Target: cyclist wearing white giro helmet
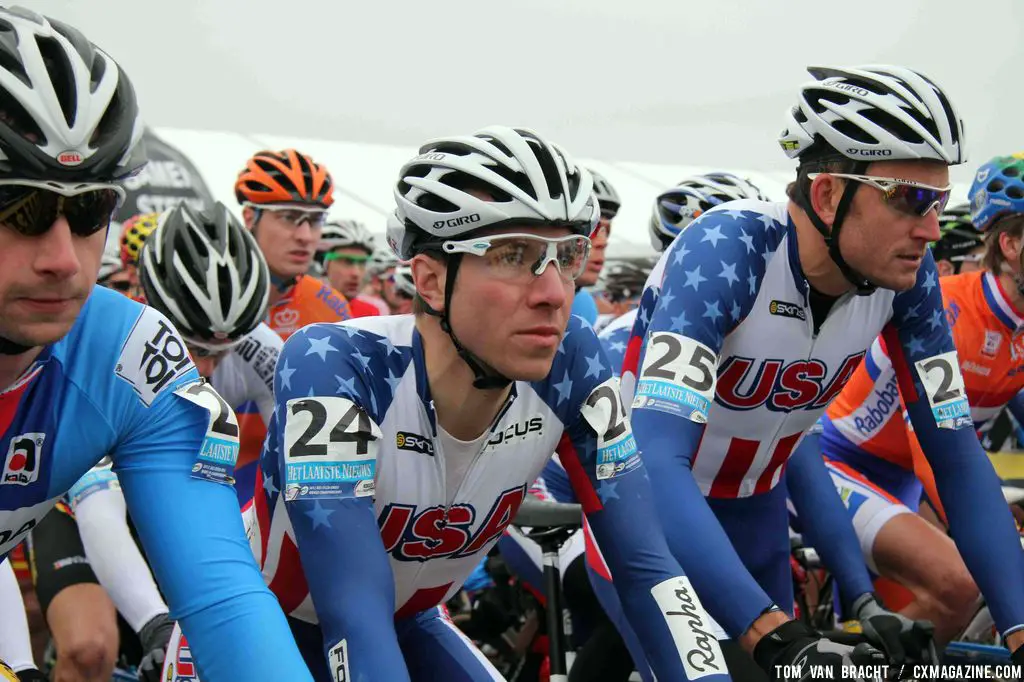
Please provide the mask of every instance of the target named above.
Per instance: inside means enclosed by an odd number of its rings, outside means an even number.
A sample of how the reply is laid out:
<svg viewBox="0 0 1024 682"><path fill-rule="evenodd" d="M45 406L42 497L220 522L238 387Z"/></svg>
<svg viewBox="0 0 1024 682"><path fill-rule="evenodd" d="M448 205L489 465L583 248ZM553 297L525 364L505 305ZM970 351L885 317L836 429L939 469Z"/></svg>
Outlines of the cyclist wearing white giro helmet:
<svg viewBox="0 0 1024 682"><path fill-rule="evenodd" d="M234 492L227 483L237 449L237 420L216 391L201 381L178 333L163 315L95 284L110 218L125 194L121 182L144 164L139 113L131 83L117 64L75 29L21 8L0 9L0 140L0 387L1 452L6 454L0 478L0 557L16 546L77 480L106 455L110 455L144 546L173 614L181 618L212 680L301 680L310 678L291 641L283 619L246 550Z"/></svg>
<svg viewBox="0 0 1024 682"><path fill-rule="evenodd" d="M322 268L329 284L346 297L355 317L380 314L377 306L372 303L361 300L360 293L369 260L374 251L374 237L360 221L352 220L327 221L323 227L316 257Z"/></svg>
<svg viewBox="0 0 1024 682"><path fill-rule="evenodd" d="M399 257L410 262L416 293L416 315L369 318L304 328L286 342L277 370L275 414L261 464L263 473L256 499L255 549L270 585L290 617L295 635L317 680L501 680L484 656L439 612L509 525L529 487L553 452L559 452L590 522L620 580L621 597L661 681L683 680L698 674L725 680L718 643L707 633L703 610L666 546L649 502L649 483L618 397L617 383L590 327L569 315L575 280L585 268L590 234L599 217L591 176L559 148L527 130L493 126L471 135L433 140L403 166L395 191L397 218L387 236Z"/></svg>
<svg viewBox="0 0 1024 682"><path fill-rule="evenodd" d="M700 215L665 252L644 293L623 366L623 394L634 376L633 425L649 466L656 504L670 543L716 620L772 675L777 664L836 661L836 648L787 616L793 602L785 487L777 485L792 451L853 373L874 338L883 331L917 437L932 463L939 486L975 487L984 494L954 497L956 516L986 529L972 540L955 528L965 559L1014 649L1024 640L1024 588L1016 578L1024 567L1024 555L992 470L974 435L964 389L928 244L939 237L938 215L949 198L948 166L966 160L962 125L948 97L933 81L909 69L885 65L848 68L811 67L812 81L804 85L779 143L800 164L787 203L733 202ZM900 637L898 644L867 624L864 631L895 660L921 637L918 625L882 611L871 598L854 614L862 621L883 617ZM850 526L840 503L835 527ZM824 502L835 515L837 498Z"/></svg>

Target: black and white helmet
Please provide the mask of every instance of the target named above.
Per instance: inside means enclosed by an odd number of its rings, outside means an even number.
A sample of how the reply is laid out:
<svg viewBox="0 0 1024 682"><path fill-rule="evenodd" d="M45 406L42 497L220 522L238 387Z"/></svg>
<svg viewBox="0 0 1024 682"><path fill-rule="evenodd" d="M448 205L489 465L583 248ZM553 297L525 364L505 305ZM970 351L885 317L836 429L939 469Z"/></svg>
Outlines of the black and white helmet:
<svg viewBox="0 0 1024 682"><path fill-rule="evenodd" d="M609 301L614 302L627 301L640 296L657 259L647 258L633 258L620 260L609 260L605 265L600 276L601 287Z"/></svg>
<svg viewBox="0 0 1024 682"><path fill-rule="evenodd" d="M158 227L147 240L140 259L140 280L145 292L148 304L164 313L191 344L206 348L221 348L239 340L257 327L265 316L270 290L270 278L267 265L253 236L220 201L209 211L198 212L182 201L177 207L161 214Z"/></svg>
<svg viewBox="0 0 1024 682"><path fill-rule="evenodd" d="M732 200L749 199L768 200L756 186L748 180L722 171L687 177L676 186L660 194L655 200L649 227L652 246L659 252L665 250L679 234L695 219L715 206Z"/></svg>
<svg viewBox="0 0 1024 682"><path fill-rule="evenodd" d="M778 141L790 159L800 157L813 148L820 149L821 143L847 157L860 161L932 159L951 165L967 161L962 121L948 96L937 84L923 75L908 68L882 65L868 65L849 68L809 67L808 71L816 79L801 86L799 103L788 112L786 126Z"/></svg>
<svg viewBox="0 0 1024 682"><path fill-rule="evenodd" d="M610 219L616 216L621 206L621 199L612 184L602 175L592 169L588 169L593 177L594 183L594 190L598 199L601 215Z"/></svg>
<svg viewBox="0 0 1024 682"><path fill-rule="evenodd" d="M125 178L141 168L147 159L141 142L143 128L133 88L126 74L111 57L94 45L75 28L20 7L0 8L0 178L69 183L109 183Z"/></svg>
<svg viewBox="0 0 1024 682"><path fill-rule="evenodd" d="M347 247L356 247L365 250L367 254L372 254L375 248L375 238L361 221L349 219L330 221L325 223L322 229L320 241L318 247L318 252L328 252L336 248Z"/></svg>
<svg viewBox="0 0 1024 682"><path fill-rule="evenodd" d="M389 221L387 240L401 260L408 260L428 246L437 247L441 241L465 236L480 229L507 225L553 225L569 227L575 234L590 235L599 220L599 209L591 174L558 146L525 129L493 126L469 136L453 136L430 141L421 147L418 155L403 166L394 190L397 220ZM481 192L490 196L481 199Z"/></svg>

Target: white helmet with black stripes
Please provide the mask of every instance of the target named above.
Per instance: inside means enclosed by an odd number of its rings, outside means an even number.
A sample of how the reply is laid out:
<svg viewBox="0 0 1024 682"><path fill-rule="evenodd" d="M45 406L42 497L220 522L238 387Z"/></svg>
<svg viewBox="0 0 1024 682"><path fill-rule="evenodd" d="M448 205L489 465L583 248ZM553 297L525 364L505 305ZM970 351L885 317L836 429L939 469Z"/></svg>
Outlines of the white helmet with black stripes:
<svg viewBox="0 0 1024 682"><path fill-rule="evenodd" d="M528 130L493 125L472 135L440 138L424 144L417 155L402 167L394 190L397 220L389 221L388 242L403 261L429 248L437 248L441 241L462 237L483 228L502 226L563 226L580 235L590 235L599 220L599 207L591 174L558 146Z"/></svg>

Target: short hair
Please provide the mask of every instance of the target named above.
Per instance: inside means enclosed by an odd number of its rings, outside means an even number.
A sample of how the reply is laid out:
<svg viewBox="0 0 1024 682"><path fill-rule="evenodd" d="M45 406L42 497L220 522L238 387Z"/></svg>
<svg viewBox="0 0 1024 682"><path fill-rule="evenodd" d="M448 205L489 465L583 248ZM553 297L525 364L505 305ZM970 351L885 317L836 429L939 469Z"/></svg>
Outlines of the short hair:
<svg viewBox="0 0 1024 682"><path fill-rule="evenodd" d="M1024 214L1008 214L996 220L985 236L986 251L984 258L984 266L991 272L997 275L1001 272L1006 261L999 243L1000 234L1006 233L1018 239L1024 235Z"/></svg>

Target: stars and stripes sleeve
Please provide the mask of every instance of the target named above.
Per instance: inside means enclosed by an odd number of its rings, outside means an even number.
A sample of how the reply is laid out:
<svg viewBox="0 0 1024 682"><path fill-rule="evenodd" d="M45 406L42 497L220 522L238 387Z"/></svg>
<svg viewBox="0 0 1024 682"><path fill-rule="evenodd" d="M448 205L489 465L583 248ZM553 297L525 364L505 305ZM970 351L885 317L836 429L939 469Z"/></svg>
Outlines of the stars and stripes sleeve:
<svg viewBox="0 0 1024 682"><path fill-rule="evenodd" d="M682 565L711 614L732 637L740 637L763 612L773 606L770 598L747 571L697 484L691 469L714 397L714 381L725 336L746 316L756 299L769 260L776 255L787 227L758 212L718 209L703 215L682 233L666 256L662 290L646 330L641 310L630 343L643 342L639 360L632 364L638 380L631 416L637 442L649 471L656 510L665 528L669 547ZM628 353L623 376L630 365Z"/></svg>
<svg viewBox="0 0 1024 682"><path fill-rule="evenodd" d="M275 377L275 408L262 458L269 509L275 509L282 494L308 587L323 633L324 654L331 666L331 652L345 646L350 675L355 679L409 680L393 625L395 593L392 574L375 518L372 494L379 437L380 401L386 399L386 368L359 329L342 325L313 324L292 335L283 346Z"/></svg>
<svg viewBox="0 0 1024 682"><path fill-rule="evenodd" d="M1018 577L1024 573L1024 556L1012 517L1001 493L999 481L975 434L959 362L944 309L934 261L928 253L919 271L916 286L895 296L892 320L882 333L897 376L901 395L922 450L933 470L937 488L948 517L951 533L967 565L985 597L997 625L1003 633L1024 628L1024 587Z"/></svg>
<svg viewBox="0 0 1024 682"><path fill-rule="evenodd" d="M637 449L618 389L618 381L592 330L584 325L573 325L570 330L569 366L564 368L563 389L566 429L556 451L614 579L614 585L627 619L642 641L646 656L659 680L687 680L685 659L688 652L679 646L673 635L670 612L680 606L665 595L677 595L680 586L690 586L667 545L651 500L650 482ZM695 618L707 625L707 618L694 595ZM715 675L708 679L726 680L726 675Z"/></svg>

